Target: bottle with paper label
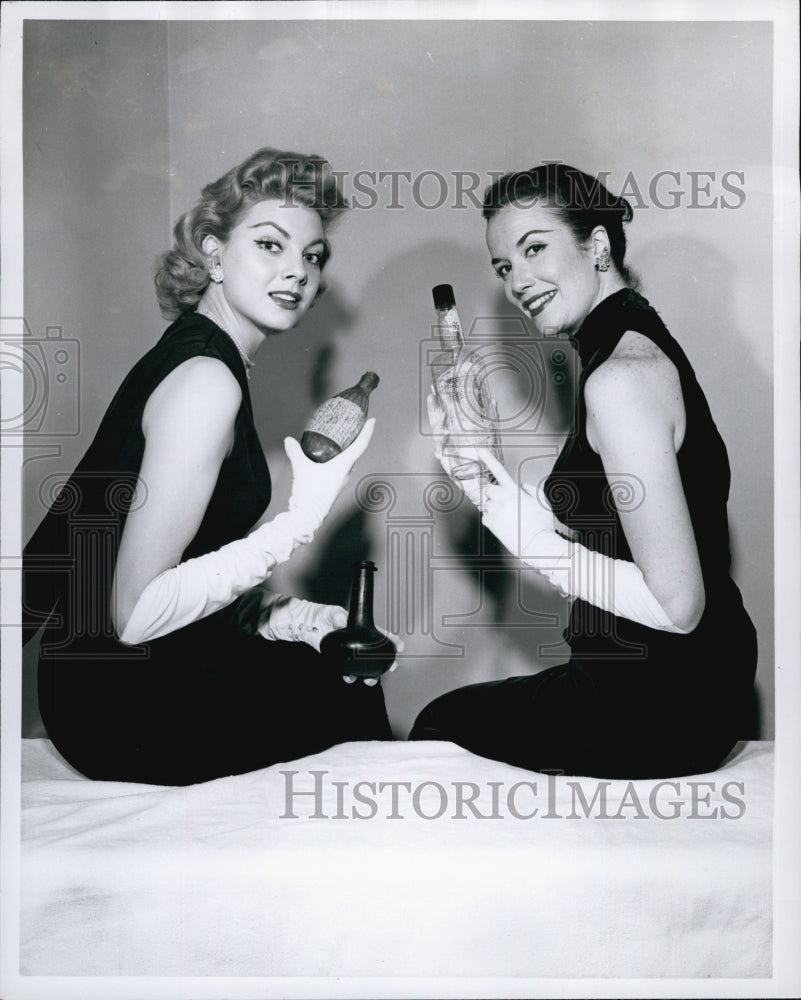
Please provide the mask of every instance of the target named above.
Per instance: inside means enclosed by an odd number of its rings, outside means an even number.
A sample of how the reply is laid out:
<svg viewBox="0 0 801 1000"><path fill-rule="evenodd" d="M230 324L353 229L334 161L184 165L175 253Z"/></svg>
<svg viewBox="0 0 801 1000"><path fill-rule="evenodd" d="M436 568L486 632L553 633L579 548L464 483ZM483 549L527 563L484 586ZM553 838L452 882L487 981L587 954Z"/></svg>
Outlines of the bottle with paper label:
<svg viewBox="0 0 801 1000"><path fill-rule="evenodd" d="M460 456L459 448L485 447L502 462L497 404L490 391L485 361L478 353L469 351L465 344L452 286L444 284L435 286L432 291L436 312L436 326L442 350L433 360L431 366L434 392L446 419L444 453L448 457L451 477L459 480L469 498L483 511L483 489L496 481L484 465L470 454Z"/></svg>
<svg viewBox="0 0 801 1000"><path fill-rule="evenodd" d="M305 428L300 442L303 452L312 460L321 463L329 461L351 444L361 431L367 418L370 392L380 383L378 375L369 371L364 373L356 385L327 400L316 409Z"/></svg>

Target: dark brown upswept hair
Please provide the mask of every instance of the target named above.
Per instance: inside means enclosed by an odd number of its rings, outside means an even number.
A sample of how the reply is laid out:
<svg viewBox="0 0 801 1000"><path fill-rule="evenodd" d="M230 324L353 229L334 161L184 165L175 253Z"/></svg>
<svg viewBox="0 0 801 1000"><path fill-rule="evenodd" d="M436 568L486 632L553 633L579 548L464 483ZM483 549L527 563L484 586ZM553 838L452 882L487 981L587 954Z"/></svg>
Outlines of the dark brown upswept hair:
<svg viewBox="0 0 801 1000"><path fill-rule="evenodd" d="M509 173L496 180L486 189L483 205L483 217L487 222L502 208L511 203L527 206L542 205L557 212L572 231L578 243L585 244L596 227L601 225L608 234L612 260L625 282L635 289L639 287L638 277L624 264L627 242L623 226L632 219L633 211L630 203L624 198L612 194L599 179L573 167L559 162L547 162L529 169Z"/></svg>
<svg viewBox="0 0 801 1000"><path fill-rule="evenodd" d="M259 150L217 180L204 187L199 202L177 220L173 230L174 247L159 256L154 280L160 309L165 318L174 319L197 304L210 280L208 255L202 249L204 239L210 234L225 242L246 212L255 204L267 199L277 199L291 205L301 205L317 211L325 233L348 206L337 179L328 161L314 154L309 155L266 147ZM321 269L330 257L331 249L326 239L321 260Z"/></svg>

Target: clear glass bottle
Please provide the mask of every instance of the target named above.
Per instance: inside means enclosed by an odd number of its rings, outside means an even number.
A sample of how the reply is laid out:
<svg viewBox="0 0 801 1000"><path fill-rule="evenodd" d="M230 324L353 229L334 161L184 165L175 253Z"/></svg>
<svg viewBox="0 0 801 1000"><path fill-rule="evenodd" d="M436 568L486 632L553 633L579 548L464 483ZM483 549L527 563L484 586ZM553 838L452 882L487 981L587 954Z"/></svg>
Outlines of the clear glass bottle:
<svg viewBox="0 0 801 1000"><path fill-rule="evenodd" d="M486 365L480 355L466 348L452 286L443 283L432 288L436 314L436 325L442 350L433 360L431 366L434 392L446 418L445 454L450 458L452 476L461 482L466 494L483 510L483 493L485 486L496 482L485 466L471 455L459 456L459 448L486 447L502 462L497 403L489 390Z"/></svg>
<svg viewBox="0 0 801 1000"><path fill-rule="evenodd" d="M366 560L355 564L347 624L344 628L330 632L322 639L320 651L328 664L342 674L365 678L377 678L389 669L396 657L396 645L376 627L373 618L373 575L377 569L374 562Z"/></svg>
<svg viewBox="0 0 801 1000"><path fill-rule="evenodd" d="M359 434L367 418L370 392L379 384L379 376L373 372L365 372L357 384L327 400L316 409L306 426L300 442L303 452L312 460L320 463L327 462L349 446Z"/></svg>

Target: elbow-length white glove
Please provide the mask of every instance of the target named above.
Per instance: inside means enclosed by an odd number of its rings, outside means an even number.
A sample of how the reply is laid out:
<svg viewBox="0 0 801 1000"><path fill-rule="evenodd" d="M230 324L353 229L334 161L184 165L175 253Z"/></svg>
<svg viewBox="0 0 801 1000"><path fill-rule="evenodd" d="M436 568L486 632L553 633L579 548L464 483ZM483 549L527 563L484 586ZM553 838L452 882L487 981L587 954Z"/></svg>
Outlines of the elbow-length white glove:
<svg viewBox="0 0 801 1000"><path fill-rule="evenodd" d="M498 483L487 488L483 523L511 553L546 577L566 597L579 598L603 610L651 628L682 634L686 632L672 623L648 587L642 573L633 561L611 558L565 538L555 530L555 518L545 499L538 497L536 487L524 485L520 488L500 463L484 448L476 454L489 468Z"/></svg>
<svg viewBox="0 0 801 1000"><path fill-rule="evenodd" d="M375 422L371 418L353 443L340 454L326 463L315 463L304 455L298 442L292 438L285 438L284 446L292 467L293 483L287 510L242 538L204 555L184 562L159 574L143 590L120 636L120 641L126 644L145 643L186 626L223 608L250 589L263 582L276 566L288 560L296 547L311 540L336 500L353 466L369 444Z"/></svg>

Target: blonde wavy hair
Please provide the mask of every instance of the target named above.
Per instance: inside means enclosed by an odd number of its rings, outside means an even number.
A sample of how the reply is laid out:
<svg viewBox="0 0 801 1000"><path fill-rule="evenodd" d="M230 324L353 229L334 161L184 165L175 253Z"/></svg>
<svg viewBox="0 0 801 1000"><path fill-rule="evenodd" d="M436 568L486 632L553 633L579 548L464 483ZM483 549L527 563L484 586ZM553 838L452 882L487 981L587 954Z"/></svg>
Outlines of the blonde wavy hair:
<svg viewBox="0 0 801 1000"><path fill-rule="evenodd" d="M277 199L292 205L300 205L314 209L318 213L325 233L348 207L337 178L328 161L314 154L304 154L264 147L203 189L198 203L178 219L173 229L174 247L159 256L154 279L160 310L165 318L174 319L196 306L209 282L209 258L202 248L204 239L211 234L224 242L242 217L253 205L267 199ZM322 269L331 255L331 247L326 239L321 264Z"/></svg>

